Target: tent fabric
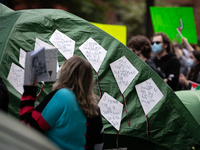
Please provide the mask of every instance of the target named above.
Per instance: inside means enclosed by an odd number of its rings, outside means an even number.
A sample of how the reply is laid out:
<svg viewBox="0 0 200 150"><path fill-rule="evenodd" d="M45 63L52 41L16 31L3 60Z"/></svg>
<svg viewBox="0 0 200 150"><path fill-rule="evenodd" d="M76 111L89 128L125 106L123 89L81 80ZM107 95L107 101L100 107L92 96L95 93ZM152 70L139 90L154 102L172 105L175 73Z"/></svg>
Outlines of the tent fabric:
<svg viewBox="0 0 200 150"><path fill-rule="evenodd" d="M175 92L175 93L183 103L195 119L198 123L200 126L200 91L198 90L186 90L182 91L179 91Z"/></svg>
<svg viewBox="0 0 200 150"><path fill-rule="evenodd" d="M17 119L12 116L9 115L2 111L0 111L0 119L1 117L0 124L0 145L1 149L8 150L45 150L49 149L56 150L62 150L59 148L51 141L45 136L33 128L30 128L23 124Z"/></svg>
<svg viewBox="0 0 200 150"><path fill-rule="evenodd" d="M102 30L93 25L87 21L63 10L49 9L36 9L30 10L13 11L1 13L0 18L0 67L1 69L0 74L10 93L9 113L18 118L18 113L21 95L17 91L10 83L7 78L12 62L21 67L19 63L19 53L21 48L27 52L34 50L34 45L36 37L51 45L49 39L56 29L65 34L76 42L74 54L82 57L86 59L79 48L87 39L92 38L108 52L98 72L98 80L94 70L94 80L99 83L102 93L106 92L111 96L123 104L123 99L116 81L110 68L110 64L123 56L125 56L130 62L139 72L123 94L125 98L129 116L130 126L127 123L127 115L125 109L123 109L119 134L119 147L124 146L123 137L124 135L126 138L130 137L130 142L135 139L140 140L139 144L144 143L147 141L157 147L151 149L159 149L158 147L165 149L187 150L200 142L200 126L185 106L167 84L143 61L123 44ZM149 122L149 137L147 137L146 128L147 124L145 115L143 109L136 91L135 85L143 82L151 78L162 93L163 97L148 114ZM118 134L115 128L102 116L105 136L117 137ZM37 105L51 90L53 82L45 82L44 90L38 99ZM108 145L114 140L116 144L116 138L110 138L105 141L105 148L113 148L114 145ZM60 67L64 63L65 59L59 52L58 57ZM98 87L96 82L94 90L97 95L99 95ZM0 5L0 9L6 6Z"/></svg>

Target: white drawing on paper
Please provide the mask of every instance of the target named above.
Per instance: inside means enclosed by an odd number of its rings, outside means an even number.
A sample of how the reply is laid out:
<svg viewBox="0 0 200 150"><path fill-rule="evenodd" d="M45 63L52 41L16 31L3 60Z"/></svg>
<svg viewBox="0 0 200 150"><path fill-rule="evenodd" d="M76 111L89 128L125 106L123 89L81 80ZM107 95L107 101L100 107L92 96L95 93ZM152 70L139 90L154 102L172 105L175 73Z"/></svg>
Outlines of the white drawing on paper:
<svg viewBox="0 0 200 150"><path fill-rule="evenodd" d="M138 74L138 70L131 64L125 56L122 57L114 62L110 64L111 69L116 80L118 85L121 92L121 93L125 93L124 92L128 87L132 81L136 76Z"/></svg>
<svg viewBox="0 0 200 150"><path fill-rule="evenodd" d="M48 75L48 79L45 79L46 82L50 81L54 81L56 80L57 72L57 70L60 68L57 68L57 64L58 50L57 48L37 38L36 38L34 51L43 47L45 47L45 55Z"/></svg>
<svg viewBox="0 0 200 150"><path fill-rule="evenodd" d="M93 39L90 37L89 39L82 44L79 48L83 54L91 64L95 71L98 72L101 65L106 55L107 51L101 46Z"/></svg>
<svg viewBox="0 0 200 150"><path fill-rule="evenodd" d="M70 38L61 32L57 30L54 31L56 32L54 32L49 40L57 49L58 47L58 49L63 56L67 59L71 58L73 56L75 47L75 41Z"/></svg>
<svg viewBox="0 0 200 150"><path fill-rule="evenodd" d="M30 67L32 68L31 71L31 83L33 83L34 78L37 78L38 80L38 82L43 80L47 78L48 76L46 64L45 53L45 48L41 48L37 50L32 52L31 55L32 66Z"/></svg>
<svg viewBox="0 0 200 150"><path fill-rule="evenodd" d="M100 106L101 113L116 129L117 130L119 131L121 122L121 118L123 109L123 104L122 104L118 101L105 92L102 97L98 104L99 108Z"/></svg>
<svg viewBox="0 0 200 150"><path fill-rule="evenodd" d="M23 91L24 77L24 70L18 66L16 64L12 63L10 69L7 79L18 92L22 95Z"/></svg>
<svg viewBox="0 0 200 150"><path fill-rule="evenodd" d="M146 116L161 99L162 99L163 95L159 89L156 85L151 78L135 86L138 96L142 106L145 113Z"/></svg>
<svg viewBox="0 0 200 150"><path fill-rule="evenodd" d="M22 49L20 48L19 62L22 67L25 68L25 64L26 56L26 52Z"/></svg>

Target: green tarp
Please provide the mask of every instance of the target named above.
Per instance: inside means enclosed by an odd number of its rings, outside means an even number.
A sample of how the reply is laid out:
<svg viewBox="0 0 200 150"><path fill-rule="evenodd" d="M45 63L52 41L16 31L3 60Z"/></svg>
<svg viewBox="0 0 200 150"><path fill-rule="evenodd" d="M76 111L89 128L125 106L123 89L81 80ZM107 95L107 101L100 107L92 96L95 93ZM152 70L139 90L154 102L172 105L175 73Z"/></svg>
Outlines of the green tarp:
<svg viewBox="0 0 200 150"><path fill-rule="evenodd" d="M116 140L118 136L117 130L103 117L104 131L105 135L104 148L116 148L116 144L120 147L128 147L128 149L145 149L154 149L187 150L200 142L200 126L191 114L167 84L145 63L136 55L123 44L108 34L87 21L65 11L52 9L37 9L35 10L6 11L0 15L0 75L7 86L10 93L9 113L14 116L18 117L18 114L21 95L11 84L7 79L11 64L14 63L22 68L19 62L19 58L20 48L26 51L33 51L36 37L52 45L49 39L56 29L63 33L75 41L75 48L74 55L78 55L86 59L85 57L79 48L85 41L91 37L93 39L107 51L105 58L98 72L98 80L94 69L94 80L99 81L102 94L106 92L111 96L123 104L124 104L122 96L117 83L111 70L110 64L122 57L125 56L128 60L138 71L138 73L123 94L125 98L127 109L129 115L130 127L127 122L127 115L124 107L120 126L118 142L116 143ZM147 115L149 120L149 137L147 137L147 122L144 111L140 102L135 86L149 79L151 78L163 95L162 99L159 101ZM44 90L38 100L38 104L51 90L52 83L45 82ZM59 66L61 66L66 59L59 52L58 56ZM99 95L97 83L94 88L96 94ZM0 11L3 6L0 5Z"/></svg>

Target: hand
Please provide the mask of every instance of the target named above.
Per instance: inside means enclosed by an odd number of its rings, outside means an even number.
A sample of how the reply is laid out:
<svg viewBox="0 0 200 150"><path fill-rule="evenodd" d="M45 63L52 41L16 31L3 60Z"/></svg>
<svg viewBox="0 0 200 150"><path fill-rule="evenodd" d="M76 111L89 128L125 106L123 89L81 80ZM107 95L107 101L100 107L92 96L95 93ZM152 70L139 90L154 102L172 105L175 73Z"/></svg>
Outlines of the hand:
<svg viewBox="0 0 200 150"><path fill-rule="evenodd" d="M183 37L182 39L182 43L189 52L195 51L194 50L194 49L189 43L187 39L188 38Z"/></svg>
<svg viewBox="0 0 200 150"><path fill-rule="evenodd" d="M34 78L33 84L29 84L28 86L36 86L37 88L37 78Z"/></svg>
<svg viewBox="0 0 200 150"><path fill-rule="evenodd" d="M180 83L187 87L189 83L189 82L186 77L182 74L180 74L179 77L179 83Z"/></svg>
<svg viewBox="0 0 200 150"><path fill-rule="evenodd" d="M168 79L166 78L164 78L164 80L167 84Z"/></svg>
<svg viewBox="0 0 200 150"><path fill-rule="evenodd" d="M182 40L183 45L185 45L189 44L187 38L183 37Z"/></svg>
<svg viewBox="0 0 200 150"><path fill-rule="evenodd" d="M33 86L37 86L37 78L34 78Z"/></svg>

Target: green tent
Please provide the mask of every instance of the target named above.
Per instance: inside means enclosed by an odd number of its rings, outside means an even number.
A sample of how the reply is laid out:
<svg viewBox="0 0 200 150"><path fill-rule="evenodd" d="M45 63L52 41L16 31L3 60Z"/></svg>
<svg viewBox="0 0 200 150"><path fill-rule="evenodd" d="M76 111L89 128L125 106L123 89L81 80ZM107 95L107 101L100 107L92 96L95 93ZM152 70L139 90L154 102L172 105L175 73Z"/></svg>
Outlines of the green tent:
<svg viewBox="0 0 200 150"><path fill-rule="evenodd" d="M94 89L97 95L107 93L123 105L123 110L121 118L120 128L119 133L108 120L103 117L104 131L104 148L106 149L119 147L126 147L129 149L153 149L188 150L193 146L200 143L200 126L188 110L171 89L150 67L124 45L108 34L87 21L80 18L63 10L47 9L13 11L4 7L6 6L0 5L0 75L7 86L10 93L9 113L18 118L18 113L21 95L7 78L12 64L19 66L19 73L23 68L19 62L20 49L26 50L26 52L34 50L35 39L38 38L47 43L52 45L49 40L54 32L58 30L66 35L75 41L74 55L77 55L87 59L80 50L80 46L90 38L94 39L106 52L105 58L104 58L99 70L94 69L94 79L96 82ZM122 62L130 62L130 66L136 68L135 72L124 70L118 74L121 78L124 72L125 71L135 75L132 80L125 80L131 84L122 91L115 78L110 64L123 57L126 58L126 61L119 60ZM144 108L140 99L142 96L139 89L143 88L142 83L149 84L153 83L155 92L159 91L161 96L153 108L146 112ZM38 104L51 90L53 82L45 82L44 89L38 100ZM66 59L60 52L58 55L59 66L61 66ZM15 82L24 83L16 78ZM127 76L130 74L126 73L123 77ZM119 69L114 71L119 73ZM16 75L16 71L12 74ZM37 84L40 88L41 84ZM129 120L130 126L127 124ZM149 134L147 137L147 130ZM157 94L153 95L157 97Z"/></svg>

